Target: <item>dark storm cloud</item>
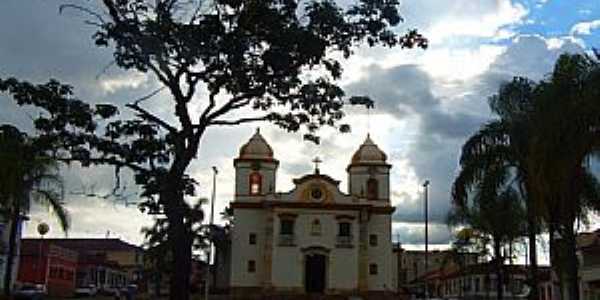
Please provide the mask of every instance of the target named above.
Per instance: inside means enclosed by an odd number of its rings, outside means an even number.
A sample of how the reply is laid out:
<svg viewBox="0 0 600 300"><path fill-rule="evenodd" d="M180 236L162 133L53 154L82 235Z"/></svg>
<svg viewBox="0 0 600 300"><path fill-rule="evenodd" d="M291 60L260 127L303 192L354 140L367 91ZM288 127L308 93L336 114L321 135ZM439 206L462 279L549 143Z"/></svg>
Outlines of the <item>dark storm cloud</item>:
<svg viewBox="0 0 600 300"><path fill-rule="evenodd" d="M368 81L360 82L351 85L348 89L357 94L368 93L376 100L376 106L379 111L388 113L399 119L416 117L418 124L418 132L416 141L409 146L407 157L409 164L423 182L426 178L432 182L429 191L429 204L430 220L440 223L445 222L446 215L449 208L449 187L454 174L460 144L468 135L476 130L484 120L480 115L451 111L444 107L442 101L434 96L432 90L434 82L430 76L418 67L413 65L403 65L387 69L372 65L367 72L369 76ZM393 220L400 222L423 222L423 199L412 199L407 195L394 195L401 197Z"/></svg>
<svg viewBox="0 0 600 300"><path fill-rule="evenodd" d="M451 99L441 99L436 97L433 92L434 85L439 84L416 65L403 65L385 69L378 66L370 66L365 72L370 75L365 80L351 84L348 89L353 94L370 94L376 102L376 109L400 119L418 122L418 131L415 142L409 144L409 148L405 157L421 182L427 179L431 182L429 189L429 220L438 227L437 236L440 243L448 243L450 236L445 224L447 213L451 205L450 198L450 187L456 174L460 149L467 138L492 117L487 106L487 98L497 91L500 84L515 76L527 76L534 79L539 79L549 72L559 54L565 52L578 52L582 51L580 46L566 39L560 47L550 49L546 40L537 36L523 36L515 40L491 65L488 71L469 82L462 82L463 94ZM395 192L393 196L398 204L392 220L404 224L416 224L424 221L422 194L416 199L407 194ZM404 225L397 230L406 238L405 243L419 243L422 239L413 227Z"/></svg>

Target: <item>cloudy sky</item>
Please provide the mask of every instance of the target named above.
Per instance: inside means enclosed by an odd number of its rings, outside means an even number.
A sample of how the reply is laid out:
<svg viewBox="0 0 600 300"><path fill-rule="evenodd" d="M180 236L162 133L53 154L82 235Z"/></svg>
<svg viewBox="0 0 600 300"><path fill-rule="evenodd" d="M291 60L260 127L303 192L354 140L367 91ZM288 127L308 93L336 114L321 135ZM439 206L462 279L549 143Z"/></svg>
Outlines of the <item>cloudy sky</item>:
<svg viewBox="0 0 600 300"><path fill-rule="evenodd" d="M456 171L460 145L484 122L493 117L487 107L487 97L494 93L501 82L517 75L540 79L551 70L554 61L560 53L587 51L600 44L600 0L403 0L402 11L407 23L398 28L417 27L431 40L428 50L360 49L356 55L344 64L345 72L342 82L348 94L367 94L376 100L376 109L368 114L360 110L350 110L348 120L353 126L352 134L341 135L328 131L322 132L324 142L319 147L301 140L301 136L282 132L266 123L209 131L203 139L200 158L192 165L191 174L201 183L200 195L210 196L211 166L219 167L216 210L221 211L233 197L233 159L258 125L274 149L275 155L281 162L278 174L278 191L292 189L292 179L312 170L311 160L318 155L323 159L322 171L342 181L343 188L346 184L345 166L368 132L387 154L393 166L391 178L392 202L397 209L393 217L395 238L408 245L422 244L422 182L430 180L431 243L447 245L450 235L443 221L449 206L449 188ZM96 102L124 103L143 96L156 87L155 79L144 74L126 73L114 68L103 71L111 61L111 51L94 47L91 38L94 28L84 25L85 17L73 11L58 14L58 6L64 2L93 6L95 1L3 0L0 4L0 77L9 75L40 82L53 78L72 84L81 98ZM135 206L135 196L126 201L86 198L81 195L92 192L103 193L113 185L113 172L105 167L86 171L73 166L64 173L67 184L67 204L72 216L71 237L120 237L135 243L143 242L139 229L152 222L151 218L140 213ZM36 112L16 108L10 99L0 95L0 123L11 123L26 129L31 127L30 116ZM35 236L35 226L41 222L50 222L52 236L63 236L45 207L35 207L25 235ZM165 95L160 95L152 100L152 106L164 111ZM123 178L131 186L131 179Z"/></svg>

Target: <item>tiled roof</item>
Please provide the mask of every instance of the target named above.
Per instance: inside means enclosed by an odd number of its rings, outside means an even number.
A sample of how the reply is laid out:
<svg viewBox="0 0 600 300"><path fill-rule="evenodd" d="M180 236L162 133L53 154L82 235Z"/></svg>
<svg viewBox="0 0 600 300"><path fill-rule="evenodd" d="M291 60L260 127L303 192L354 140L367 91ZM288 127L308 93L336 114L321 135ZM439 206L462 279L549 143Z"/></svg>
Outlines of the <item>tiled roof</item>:
<svg viewBox="0 0 600 300"><path fill-rule="evenodd" d="M115 238L111 239L95 238L66 238L64 239L44 239L44 242L48 242L55 245L80 252L95 251L136 251L134 250L144 251L141 247L131 244ZM31 241L40 241L40 239L23 239L24 242Z"/></svg>

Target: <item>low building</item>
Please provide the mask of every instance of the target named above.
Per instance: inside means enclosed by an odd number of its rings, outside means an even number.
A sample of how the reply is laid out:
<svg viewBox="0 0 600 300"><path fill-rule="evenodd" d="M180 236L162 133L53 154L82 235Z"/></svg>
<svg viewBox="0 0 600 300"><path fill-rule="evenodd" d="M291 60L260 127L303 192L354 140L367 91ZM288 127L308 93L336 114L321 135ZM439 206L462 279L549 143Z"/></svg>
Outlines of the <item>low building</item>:
<svg viewBox="0 0 600 300"><path fill-rule="evenodd" d="M144 259L143 261L144 250L140 247L115 238L111 239L97 239L93 238L77 239L72 239L49 239L53 244L76 251L83 257L101 257L108 262L114 262L119 266L118 270L125 273L125 284L143 284Z"/></svg>
<svg viewBox="0 0 600 300"><path fill-rule="evenodd" d="M21 245L20 265L17 279L19 283L28 283L45 285L50 296L55 297L67 297L72 296L75 290L76 282L76 273L78 260L78 256L77 252L57 245L48 240L43 240L23 239Z"/></svg>
<svg viewBox="0 0 600 300"><path fill-rule="evenodd" d="M396 277L399 290L409 290L413 292L424 289L424 283L423 279L428 277L424 276L433 272L438 272L438 270L452 268L452 265L460 265L467 266L477 264L479 255L476 253L457 253L452 250L436 250L428 251L427 256L427 269L425 265L425 251L419 250L405 250L397 243L394 248L394 253L396 260L398 273Z"/></svg>
<svg viewBox="0 0 600 300"><path fill-rule="evenodd" d="M80 287L92 285L96 286L101 291L110 292L116 288L125 286L127 283L127 273L117 262L108 260L106 259L106 255L98 254L94 255L82 255L80 257L77 269L77 286Z"/></svg>
<svg viewBox="0 0 600 300"><path fill-rule="evenodd" d="M581 297L586 300L591 299L600 299L600 230L593 231L595 232L582 233L578 235L577 240L579 264L580 292Z"/></svg>
<svg viewBox="0 0 600 300"><path fill-rule="evenodd" d="M497 296L497 278L494 267L491 263L487 262L460 267L455 265L448 268L444 268L432 271L420 278L415 279L415 281L427 281L428 283L430 297L434 298L455 299L495 299ZM508 299L526 299L531 290L526 284L527 280L527 267L522 265L503 265L504 280L503 288L503 298ZM558 299L553 297L555 286L552 280L552 272L550 267L539 267L538 271L540 280L539 285L540 292L539 299L545 300Z"/></svg>

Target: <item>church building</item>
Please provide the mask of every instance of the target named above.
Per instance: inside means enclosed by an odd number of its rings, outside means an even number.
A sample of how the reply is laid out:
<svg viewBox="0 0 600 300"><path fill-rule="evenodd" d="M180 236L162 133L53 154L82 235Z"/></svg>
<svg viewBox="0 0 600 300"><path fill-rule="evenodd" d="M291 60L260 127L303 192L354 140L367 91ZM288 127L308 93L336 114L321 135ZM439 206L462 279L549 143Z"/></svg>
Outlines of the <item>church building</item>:
<svg viewBox="0 0 600 300"><path fill-rule="evenodd" d="M315 159L316 166L314 172L293 180L295 187L289 192L278 192L276 182L279 163L271 147L258 131L241 147L238 158L234 160L236 174L235 197L231 205L234 211L234 223L232 237L231 290L234 295L264 294L275 295L321 294L326 295L362 295L372 299L393 293L396 289L396 267L391 238L391 216L394 210L390 203L390 184L389 177L391 165L386 162L387 156L368 136L351 158L347 167L348 183L346 191L341 190L340 181L320 173L318 166L319 160Z"/></svg>

